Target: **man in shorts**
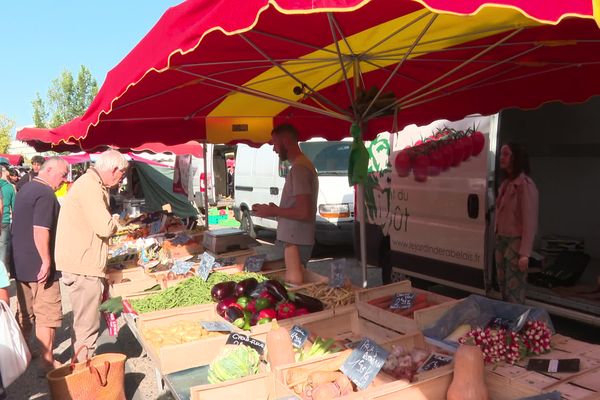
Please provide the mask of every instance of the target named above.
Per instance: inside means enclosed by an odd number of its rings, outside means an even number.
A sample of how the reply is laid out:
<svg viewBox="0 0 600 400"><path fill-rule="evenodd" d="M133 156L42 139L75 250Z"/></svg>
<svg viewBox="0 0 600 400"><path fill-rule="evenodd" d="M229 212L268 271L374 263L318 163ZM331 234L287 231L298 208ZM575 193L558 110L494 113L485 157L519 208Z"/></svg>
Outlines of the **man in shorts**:
<svg viewBox="0 0 600 400"><path fill-rule="evenodd" d="M291 168L286 177L279 207L273 203L267 204L253 204L253 212L259 217L276 217L278 221L277 234L277 239L284 247L284 256L286 267L285 281L289 284L300 284L303 280L303 270L310 258L315 240L315 225L318 190L318 176L312 163L303 153L298 144L298 132L295 127L289 124L284 124L275 128L272 132L273 149L278 154L281 161L287 161L291 162Z"/></svg>
<svg viewBox="0 0 600 400"><path fill-rule="evenodd" d="M25 185L17 192L11 228L15 279L17 292L17 320L26 340L29 340L35 321L35 334L40 346L42 373L57 366L52 352L56 328L61 326L62 319L61 296L59 283L53 260L55 231L60 207L54 192L65 180L68 172L68 163L59 157L52 157L45 161L36 177Z"/></svg>

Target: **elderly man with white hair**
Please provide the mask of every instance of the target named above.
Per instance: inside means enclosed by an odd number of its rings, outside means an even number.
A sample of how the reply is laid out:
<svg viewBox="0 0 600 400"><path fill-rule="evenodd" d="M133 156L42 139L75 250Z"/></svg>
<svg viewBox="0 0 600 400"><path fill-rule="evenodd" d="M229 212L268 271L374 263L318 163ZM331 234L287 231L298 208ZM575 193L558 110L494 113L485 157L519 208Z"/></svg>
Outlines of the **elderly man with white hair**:
<svg viewBox="0 0 600 400"><path fill-rule="evenodd" d="M117 185L123 178L129 164L122 154L112 149L99 155L93 167L88 168L85 174L75 181L64 199L58 221L55 252L57 270L61 271L63 283L68 289L73 312L72 344L74 353L85 344L89 350L87 355L91 356L95 350L100 324L100 313L98 308L101 303L107 258L109 237L117 230L118 223L109 210L109 189ZM79 362L86 359L86 351L81 351L78 355Z"/></svg>

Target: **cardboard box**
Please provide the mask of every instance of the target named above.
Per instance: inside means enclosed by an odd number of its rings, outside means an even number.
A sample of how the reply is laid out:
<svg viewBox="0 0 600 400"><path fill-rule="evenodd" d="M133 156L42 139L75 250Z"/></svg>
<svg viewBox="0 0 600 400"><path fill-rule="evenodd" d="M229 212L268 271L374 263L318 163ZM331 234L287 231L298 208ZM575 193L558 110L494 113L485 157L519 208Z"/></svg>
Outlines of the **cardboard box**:
<svg viewBox="0 0 600 400"><path fill-rule="evenodd" d="M434 322L458 301L457 300L434 293L414 288L408 280L394 283L374 288L360 290L356 292L356 304L360 316L381 325L402 333L407 333L416 332L420 330ZM392 296L397 293L411 292L417 294L426 294L428 302L431 306L414 312L414 318L399 315L391 311L369 303L369 301L381 298Z"/></svg>

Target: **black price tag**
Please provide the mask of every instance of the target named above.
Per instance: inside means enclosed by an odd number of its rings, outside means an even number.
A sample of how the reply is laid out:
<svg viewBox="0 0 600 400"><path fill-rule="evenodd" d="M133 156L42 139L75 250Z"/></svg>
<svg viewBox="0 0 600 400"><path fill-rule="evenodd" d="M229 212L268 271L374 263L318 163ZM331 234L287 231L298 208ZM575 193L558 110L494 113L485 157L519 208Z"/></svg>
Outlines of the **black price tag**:
<svg viewBox="0 0 600 400"><path fill-rule="evenodd" d="M264 354L265 349L267 345L263 342L245 335L237 333L231 333L228 338L226 344L241 345L245 345L250 347L256 350L260 355Z"/></svg>
<svg viewBox="0 0 600 400"><path fill-rule="evenodd" d="M452 362L453 358L450 356L437 353L432 353L418 370L419 372L428 371L450 364Z"/></svg>
<svg viewBox="0 0 600 400"><path fill-rule="evenodd" d="M213 332L231 332L233 331L232 327L229 323L218 321L201 321L201 326L208 331Z"/></svg>
<svg viewBox="0 0 600 400"><path fill-rule="evenodd" d="M212 271L215 261L215 257L214 257L206 252L202 254L202 256L198 270L197 274L198 274L205 282Z"/></svg>
<svg viewBox="0 0 600 400"><path fill-rule="evenodd" d="M364 338L356 348L352 352L340 369L350 380L356 384L359 389L366 389L379 372L388 357L389 352L382 348L376 343L368 338Z"/></svg>
<svg viewBox="0 0 600 400"><path fill-rule="evenodd" d="M415 294L411 292L405 292L401 293L396 293L393 297L389 309L406 309L411 308L414 304L415 298Z"/></svg>
<svg viewBox="0 0 600 400"><path fill-rule="evenodd" d="M248 257L245 261L244 266L244 270L247 272L259 272L262 270L262 266L266 258L266 254L258 254L260 255L255 255Z"/></svg>
<svg viewBox="0 0 600 400"><path fill-rule="evenodd" d="M306 342L309 337L309 332L307 329L297 325L294 325L290 331L290 335L293 346L297 348L302 348Z"/></svg>

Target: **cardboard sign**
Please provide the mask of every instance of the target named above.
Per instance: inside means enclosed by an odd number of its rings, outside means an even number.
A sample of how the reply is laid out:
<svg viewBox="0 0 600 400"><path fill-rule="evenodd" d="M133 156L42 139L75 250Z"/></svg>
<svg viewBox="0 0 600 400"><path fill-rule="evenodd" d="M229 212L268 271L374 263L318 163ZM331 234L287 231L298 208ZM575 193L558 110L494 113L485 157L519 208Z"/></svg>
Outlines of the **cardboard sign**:
<svg viewBox="0 0 600 400"><path fill-rule="evenodd" d="M202 256L198 270L197 274L198 274L205 282L212 271L215 262L215 258L211 255L206 252L202 255Z"/></svg>
<svg viewBox="0 0 600 400"><path fill-rule="evenodd" d="M264 354L265 349L267 345L263 342L243 334L235 333L231 333L228 338L226 344L241 345L245 345L250 347L256 350L260 355Z"/></svg>
<svg viewBox="0 0 600 400"><path fill-rule="evenodd" d="M389 352L382 348L376 343L370 339L365 337L360 343L352 352L340 369L359 389L366 389L380 371L388 356Z"/></svg>
<svg viewBox="0 0 600 400"><path fill-rule="evenodd" d="M405 292L401 293L396 293L393 297L389 309L406 309L411 308L414 304L415 298L415 294L411 292Z"/></svg>
<svg viewBox="0 0 600 400"><path fill-rule="evenodd" d="M190 271L191 269L195 264L194 262L184 261L180 260L176 260L170 270L174 273L177 274L183 274L183 275Z"/></svg>
<svg viewBox="0 0 600 400"><path fill-rule="evenodd" d="M297 325L294 325L290 331L290 335L293 346L297 348L302 348L306 342L309 337L310 333L307 329Z"/></svg>
<svg viewBox="0 0 600 400"><path fill-rule="evenodd" d="M233 330L232 326L229 323L220 321L201 321L200 323L203 328L210 332L232 332Z"/></svg>
<svg viewBox="0 0 600 400"><path fill-rule="evenodd" d="M453 360L452 356L436 353L432 353L418 370L420 372L424 371L428 371L450 364Z"/></svg>
<svg viewBox="0 0 600 400"><path fill-rule="evenodd" d="M266 258L266 254L260 254L258 255L254 255L249 257L245 260L244 267L244 271L249 272L260 272L262 269L262 265L263 265Z"/></svg>

